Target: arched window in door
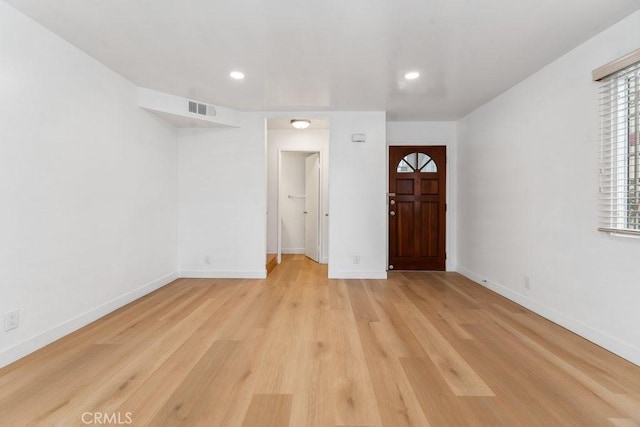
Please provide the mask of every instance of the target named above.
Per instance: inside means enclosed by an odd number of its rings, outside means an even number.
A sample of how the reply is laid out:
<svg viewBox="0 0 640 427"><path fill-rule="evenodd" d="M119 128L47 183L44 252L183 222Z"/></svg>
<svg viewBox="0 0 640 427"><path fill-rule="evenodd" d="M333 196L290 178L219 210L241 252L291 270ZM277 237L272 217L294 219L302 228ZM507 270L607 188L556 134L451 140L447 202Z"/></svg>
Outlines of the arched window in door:
<svg viewBox="0 0 640 427"><path fill-rule="evenodd" d="M397 173L412 173L416 172L429 173L433 173L437 172L437 166L431 157L424 153L413 152L407 155L397 164Z"/></svg>

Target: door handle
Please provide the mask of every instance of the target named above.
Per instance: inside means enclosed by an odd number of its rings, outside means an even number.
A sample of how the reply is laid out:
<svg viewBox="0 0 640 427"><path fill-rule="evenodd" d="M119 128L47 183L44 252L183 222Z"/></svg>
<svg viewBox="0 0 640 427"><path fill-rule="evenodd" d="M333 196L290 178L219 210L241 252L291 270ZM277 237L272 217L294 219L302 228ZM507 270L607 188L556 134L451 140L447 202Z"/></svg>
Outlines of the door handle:
<svg viewBox="0 0 640 427"><path fill-rule="evenodd" d="M307 214L308 212L307 211L303 211L303 214Z"/></svg>
<svg viewBox="0 0 640 427"><path fill-rule="evenodd" d="M390 211L390 216L395 216L395 212L394 211Z"/></svg>

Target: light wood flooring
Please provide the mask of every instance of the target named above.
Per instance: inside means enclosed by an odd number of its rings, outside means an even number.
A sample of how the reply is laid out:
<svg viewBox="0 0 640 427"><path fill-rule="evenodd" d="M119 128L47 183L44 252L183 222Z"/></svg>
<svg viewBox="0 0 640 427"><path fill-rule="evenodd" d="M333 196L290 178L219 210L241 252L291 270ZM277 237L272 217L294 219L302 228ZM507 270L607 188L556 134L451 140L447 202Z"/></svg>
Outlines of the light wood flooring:
<svg viewBox="0 0 640 427"><path fill-rule="evenodd" d="M266 265L267 275L270 274L277 265L277 254L267 254L266 261Z"/></svg>
<svg viewBox="0 0 640 427"><path fill-rule="evenodd" d="M328 280L326 268L300 256L289 256L264 280L180 279L0 371L0 426L36 425L75 426L96 416L117 416L124 424L130 418L134 426L484 426L634 426L640 424L640 368L506 300L455 273L391 273L388 280Z"/></svg>

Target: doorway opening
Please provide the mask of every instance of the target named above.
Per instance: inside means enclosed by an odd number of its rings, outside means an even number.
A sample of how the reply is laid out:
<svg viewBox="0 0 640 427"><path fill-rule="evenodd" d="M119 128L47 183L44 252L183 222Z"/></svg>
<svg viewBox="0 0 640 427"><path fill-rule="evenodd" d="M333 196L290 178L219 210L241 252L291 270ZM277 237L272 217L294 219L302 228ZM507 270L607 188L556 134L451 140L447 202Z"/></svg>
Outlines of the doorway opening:
<svg viewBox="0 0 640 427"><path fill-rule="evenodd" d="M279 166L279 215L278 250L277 255L279 264L283 254L302 254L316 262L320 262L321 244L320 235L320 152L281 151Z"/></svg>
<svg viewBox="0 0 640 427"><path fill-rule="evenodd" d="M287 118L267 120L267 200L268 209L267 216L267 271L270 272L269 259L273 268L282 261L282 255L290 254L299 256L303 255L317 263L326 264L328 260L328 191L327 174L328 168L329 120L311 119L311 126L305 130L294 129Z"/></svg>

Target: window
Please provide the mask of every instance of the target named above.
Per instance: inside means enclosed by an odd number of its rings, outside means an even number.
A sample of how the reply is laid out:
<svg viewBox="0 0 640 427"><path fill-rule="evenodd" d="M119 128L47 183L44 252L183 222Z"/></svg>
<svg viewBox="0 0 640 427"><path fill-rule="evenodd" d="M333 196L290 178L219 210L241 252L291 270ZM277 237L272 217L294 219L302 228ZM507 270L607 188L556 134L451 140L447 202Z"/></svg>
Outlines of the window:
<svg viewBox="0 0 640 427"><path fill-rule="evenodd" d="M437 172L437 166L431 157L423 153L415 153L415 152L407 155L401 160L397 166L397 173L412 173L416 172L431 173Z"/></svg>
<svg viewBox="0 0 640 427"><path fill-rule="evenodd" d="M602 134L600 180L600 230L604 231L640 234L640 150L638 150L638 139L640 116L640 63L635 63L612 74L602 80L601 95L601 106Z"/></svg>

